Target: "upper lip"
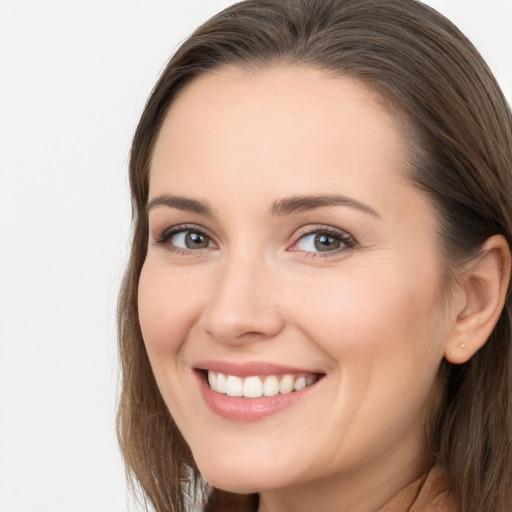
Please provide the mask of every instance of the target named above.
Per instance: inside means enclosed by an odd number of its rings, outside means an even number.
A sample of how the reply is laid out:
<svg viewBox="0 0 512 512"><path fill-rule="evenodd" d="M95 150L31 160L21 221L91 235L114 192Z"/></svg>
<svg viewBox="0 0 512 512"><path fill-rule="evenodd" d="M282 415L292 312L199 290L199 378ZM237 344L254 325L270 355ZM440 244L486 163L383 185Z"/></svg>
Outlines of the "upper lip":
<svg viewBox="0 0 512 512"><path fill-rule="evenodd" d="M195 364L194 368L198 370L219 372L224 374L242 377L253 376L281 375L290 374L320 374L324 373L310 369L293 367L286 365L259 361L240 363L212 360L206 360Z"/></svg>

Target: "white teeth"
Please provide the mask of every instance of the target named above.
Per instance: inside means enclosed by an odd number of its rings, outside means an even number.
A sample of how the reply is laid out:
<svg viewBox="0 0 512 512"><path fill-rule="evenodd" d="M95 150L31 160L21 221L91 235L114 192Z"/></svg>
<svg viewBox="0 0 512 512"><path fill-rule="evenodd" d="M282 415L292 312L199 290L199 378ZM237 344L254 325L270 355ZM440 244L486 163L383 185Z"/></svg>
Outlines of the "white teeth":
<svg viewBox="0 0 512 512"><path fill-rule="evenodd" d="M284 375L280 382L279 386L279 390L281 394L287 394L291 392L294 388L294 377L291 375Z"/></svg>
<svg viewBox="0 0 512 512"><path fill-rule="evenodd" d="M216 382L217 388L211 388L214 389L220 393L226 393L226 380L227 380L225 375L221 373L218 373L217 376Z"/></svg>
<svg viewBox="0 0 512 512"><path fill-rule="evenodd" d="M312 375L304 376L305 375L296 376L289 374L279 377L275 375L270 375L265 377L251 376L244 378L212 371L208 371L208 382L212 390L234 397L259 398L263 396L270 397L279 394L288 394L294 391L299 391L317 381L316 376Z"/></svg>
<svg viewBox="0 0 512 512"><path fill-rule="evenodd" d="M208 382L211 388L213 389L217 389L217 373L213 372L214 371L209 371L208 374Z"/></svg>
<svg viewBox="0 0 512 512"><path fill-rule="evenodd" d="M249 398L254 398L261 397L263 392L263 385L259 377L253 376L255 377L250 377L246 378L243 384L243 396Z"/></svg>
<svg viewBox="0 0 512 512"><path fill-rule="evenodd" d="M295 382L294 386L294 390L297 391L298 391L306 387L306 378L304 377L299 377Z"/></svg>
<svg viewBox="0 0 512 512"><path fill-rule="evenodd" d="M241 378L236 376L228 375L226 382L226 395L234 397L242 397L242 392L243 382Z"/></svg>
<svg viewBox="0 0 512 512"><path fill-rule="evenodd" d="M274 396L278 394L279 392L279 382L277 377L272 375L266 377L263 384L263 394L266 396Z"/></svg>

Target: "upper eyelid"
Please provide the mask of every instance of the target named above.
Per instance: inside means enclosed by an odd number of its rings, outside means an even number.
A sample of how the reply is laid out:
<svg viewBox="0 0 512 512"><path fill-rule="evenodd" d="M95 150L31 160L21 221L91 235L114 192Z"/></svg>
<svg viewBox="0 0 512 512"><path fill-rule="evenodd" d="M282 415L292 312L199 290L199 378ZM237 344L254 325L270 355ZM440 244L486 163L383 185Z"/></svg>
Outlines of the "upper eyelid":
<svg viewBox="0 0 512 512"><path fill-rule="evenodd" d="M208 229L202 226L195 224L180 224L168 227L158 232L159 233L154 240L156 244L160 241L163 241L181 232L188 231L195 231L207 236L209 238L216 244L215 238Z"/></svg>
<svg viewBox="0 0 512 512"><path fill-rule="evenodd" d="M327 224L308 224L301 227L295 231L296 234L295 241L304 236L313 234L319 232L326 232L334 235L338 234L340 236L344 238L349 238L356 243L356 239L351 233L346 230Z"/></svg>
<svg viewBox="0 0 512 512"><path fill-rule="evenodd" d="M292 246L302 238L317 233L324 232L333 235L338 235L340 238L351 241L353 245L357 244L356 238L349 232L345 230L329 224L307 224L295 229L290 237L292 240L288 247ZM196 231L208 236L218 246L216 238L209 229L201 225L193 223L185 223L171 226L159 231L157 235L154 239L155 243L167 239L176 234L185 231Z"/></svg>
<svg viewBox="0 0 512 512"><path fill-rule="evenodd" d="M325 233L332 236L337 236L346 247L330 251L320 252L310 251L292 250L292 252L304 252L309 255L320 255L326 257L338 254L352 248L357 247L358 243L354 236L347 231L331 225L306 225L300 228L298 234L293 239L292 243L288 246L287 250L290 250L303 239L317 233Z"/></svg>

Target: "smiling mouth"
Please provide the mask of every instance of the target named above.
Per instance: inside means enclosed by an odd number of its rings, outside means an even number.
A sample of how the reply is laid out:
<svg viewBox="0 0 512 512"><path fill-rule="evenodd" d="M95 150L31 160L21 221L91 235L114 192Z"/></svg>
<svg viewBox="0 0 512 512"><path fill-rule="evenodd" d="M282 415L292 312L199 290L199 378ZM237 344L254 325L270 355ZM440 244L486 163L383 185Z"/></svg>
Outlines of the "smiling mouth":
<svg viewBox="0 0 512 512"><path fill-rule="evenodd" d="M242 377L209 370L205 373L210 389L218 393L233 397L255 398L268 397L272 397L278 395L286 395L303 389L312 385L318 381L321 375L315 374L288 374L280 375L250 376Z"/></svg>

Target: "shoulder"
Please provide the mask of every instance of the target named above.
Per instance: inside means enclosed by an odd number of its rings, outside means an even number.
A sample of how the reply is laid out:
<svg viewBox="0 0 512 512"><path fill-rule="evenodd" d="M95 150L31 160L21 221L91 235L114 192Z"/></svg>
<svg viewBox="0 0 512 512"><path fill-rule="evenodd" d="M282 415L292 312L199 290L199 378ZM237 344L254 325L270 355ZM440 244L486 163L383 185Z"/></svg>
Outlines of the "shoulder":
<svg viewBox="0 0 512 512"><path fill-rule="evenodd" d="M409 512L459 512L459 508L456 501L447 476L443 469L436 465L427 475Z"/></svg>
<svg viewBox="0 0 512 512"><path fill-rule="evenodd" d="M458 512L460 511L450 486L448 477L441 467L436 466L428 472L410 484L384 506L377 512Z"/></svg>

